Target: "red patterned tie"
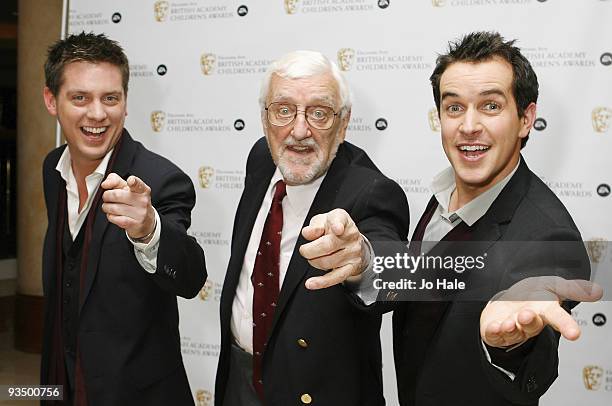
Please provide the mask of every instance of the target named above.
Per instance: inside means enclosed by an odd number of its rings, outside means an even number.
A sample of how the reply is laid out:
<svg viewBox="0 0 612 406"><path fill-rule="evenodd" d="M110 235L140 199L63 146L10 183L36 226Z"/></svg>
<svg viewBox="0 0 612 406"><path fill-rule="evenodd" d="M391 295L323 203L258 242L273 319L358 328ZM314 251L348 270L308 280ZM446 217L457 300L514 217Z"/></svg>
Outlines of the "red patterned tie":
<svg viewBox="0 0 612 406"><path fill-rule="evenodd" d="M253 310L253 381L254 387L259 397L263 401L262 362L267 337L270 331L279 293L280 253L280 245L283 222L282 201L286 194L286 184L281 180L276 183L274 197L264 226L257 254L251 279L254 287Z"/></svg>

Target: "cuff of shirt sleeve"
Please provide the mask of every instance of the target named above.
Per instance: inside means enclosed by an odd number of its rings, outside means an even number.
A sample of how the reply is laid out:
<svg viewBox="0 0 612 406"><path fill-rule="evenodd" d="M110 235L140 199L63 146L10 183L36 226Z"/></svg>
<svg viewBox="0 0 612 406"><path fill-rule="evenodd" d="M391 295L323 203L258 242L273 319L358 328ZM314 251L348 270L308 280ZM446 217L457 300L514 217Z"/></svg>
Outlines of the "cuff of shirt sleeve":
<svg viewBox="0 0 612 406"><path fill-rule="evenodd" d="M134 246L134 250L136 258L145 271L149 273L156 273L156 263L161 233L161 221L158 212L153 208L155 214L156 224L152 239L147 243L140 243L135 241L126 233L127 238Z"/></svg>
<svg viewBox="0 0 612 406"><path fill-rule="evenodd" d="M161 223L160 218L155 208L153 208L155 215L155 229L153 235L151 239L148 243L142 243L135 241L128 235L126 230L126 235L130 241L134 246L138 250L143 251L147 251L151 249L159 243L161 232Z"/></svg>
<svg viewBox="0 0 612 406"><path fill-rule="evenodd" d="M511 381L515 381L514 380L516 376L515 374L499 366L494 364L492 360L486 345L482 339L481 340L481 345L483 349L486 358L489 363L494 367L499 370L507 376L508 376ZM514 347L506 350L506 351L510 351L514 348L516 348L516 346Z"/></svg>
<svg viewBox="0 0 612 406"><path fill-rule="evenodd" d="M347 279L343 284L352 292L367 306L373 304L376 300L378 292L374 287L374 280L380 276L373 271L374 256L374 252L370 242L366 237L362 235L364 248L366 252L365 259L365 268L360 275L353 277L349 280Z"/></svg>

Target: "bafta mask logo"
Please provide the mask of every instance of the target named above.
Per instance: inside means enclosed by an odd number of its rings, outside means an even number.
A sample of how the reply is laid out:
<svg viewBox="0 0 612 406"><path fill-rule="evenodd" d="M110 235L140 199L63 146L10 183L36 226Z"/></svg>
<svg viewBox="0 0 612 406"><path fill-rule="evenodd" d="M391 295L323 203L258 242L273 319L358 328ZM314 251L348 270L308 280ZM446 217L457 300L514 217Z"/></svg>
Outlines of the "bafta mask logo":
<svg viewBox="0 0 612 406"><path fill-rule="evenodd" d="M151 119L151 125L154 132L161 132L163 129L165 122L166 114L162 111L153 111L151 114L150 121Z"/></svg>
<svg viewBox="0 0 612 406"><path fill-rule="evenodd" d="M610 122L612 117L612 109L607 107L596 107L592 112L592 123L593 127L596 132L601 133L607 132L610 126Z"/></svg>
<svg viewBox="0 0 612 406"><path fill-rule="evenodd" d="M209 391L201 389L196 390L196 405L199 406L212 406L213 404L213 394Z"/></svg>
<svg viewBox="0 0 612 406"><path fill-rule="evenodd" d="M434 7L442 7L446 5L446 0L432 0L432 3Z"/></svg>
<svg viewBox="0 0 612 406"><path fill-rule="evenodd" d="M583 368L583 382L586 389L594 391L600 389L602 383L603 377L603 371L602 367L590 365Z"/></svg>
<svg viewBox="0 0 612 406"><path fill-rule="evenodd" d="M154 12L155 20L159 22L163 22L166 20L169 8L169 4L168 1L162 0L160 1L156 1L154 4Z"/></svg>
<svg viewBox="0 0 612 406"><path fill-rule="evenodd" d="M200 166L198 173L199 183L201 187L201 188L206 189L210 187L210 183L214 174L215 173L214 168L207 166L202 166L201 168Z"/></svg>
<svg viewBox="0 0 612 406"><path fill-rule="evenodd" d="M605 256L607 243L603 238L593 238L585 242L588 255L592 263L599 263L603 260Z"/></svg>
<svg viewBox="0 0 612 406"><path fill-rule="evenodd" d="M337 53L338 65L342 71L348 71L352 68L354 61L355 55L355 51L350 48L341 48Z"/></svg>
<svg viewBox="0 0 612 406"><path fill-rule="evenodd" d="M441 126L438 114L437 108L433 108L428 111L428 118L429 124L431 131L436 132L440 132L441 128Z"/></svg>
<svg viewBox="0 0 612 406"><path fill-rule="evenodd" d="M290 15L292 14L296 14L298 10L298 6L299 0L284 0L284 5L286 13Z"/></svg>
<svg viewBox="0 0 612 406"><path fill-rule="evenodd" d="M207 301L211 296L214 290L214 283L208 279L202 288L199 293L199 298L203 301Z"/></svg>
<svg viewBox="0 0 612 406"><path fill-rule="evenodd" d="M216 64L217 59L215 54L209 53L205 53L201 55L200 63L201 67L201 69L203 74L208 76L209 75L213 75Z"/></svg>

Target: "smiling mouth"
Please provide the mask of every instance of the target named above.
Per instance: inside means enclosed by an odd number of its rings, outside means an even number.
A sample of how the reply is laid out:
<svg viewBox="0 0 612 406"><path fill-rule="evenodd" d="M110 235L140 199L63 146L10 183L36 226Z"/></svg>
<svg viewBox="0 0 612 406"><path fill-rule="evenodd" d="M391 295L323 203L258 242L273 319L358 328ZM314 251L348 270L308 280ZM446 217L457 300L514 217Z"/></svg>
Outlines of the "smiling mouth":
<svg viewBox="0 0 612 406"><path fill-rule="evenodd" d="M458 148L465 157L471 159L476 159L480 157L485 155L490 148L489 146L483 145L460 145Z"/></svg>
<svg viewBox="0 0 612 406"><path fill-rule="evenodd" d="M292 152L300 154L307 154L313 152L313 148L309 146L292 145L288 145L287 144L286 149Z"/></svg>
<svg viewBox="0 0 612 406"><path fill-rule="evenodd" d="M105 134L108 128L109 127L94 127L84 126L80 128L83 134L90 137L100 137Z"/></svg>

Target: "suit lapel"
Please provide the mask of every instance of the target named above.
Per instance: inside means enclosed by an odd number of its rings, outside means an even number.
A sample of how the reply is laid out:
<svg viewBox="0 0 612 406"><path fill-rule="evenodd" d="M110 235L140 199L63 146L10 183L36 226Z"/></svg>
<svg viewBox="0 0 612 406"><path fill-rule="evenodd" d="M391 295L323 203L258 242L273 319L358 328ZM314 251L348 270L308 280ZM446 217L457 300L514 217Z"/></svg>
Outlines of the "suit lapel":
<svg viewBox="0 0 612 406"><path fill-rule="evenodd" d="M97 273L101 250L105 234L109 223L105 213L101 210L102 198L95 207L91 207L90 210L95 210L95 216L92 233L87 262L87 267L79 311L81 311L93 285ZM136 143L130 136L128 132L124 129L121 141L113 167L106 171L109 173L113 172L125 179L131 173L129 173L137 147Z"/></svg>
<svg viewBox="0 0 612 406"><path fill-rule="evenodd" d="M252 174L248 174L245 183L245 187L237 213L235 228L233 236L231 255L223 287L223 301L221 304L222 331L224 331L223 326L227 325L228 332L231 315L231 308L236 292L247 246L251 236L251 233L267 189L276 167L270 157L259 169Z"/></svg>
<svg viewBox="0 0 612 406"><path fill-rule="evenodd" d="M66 193L65 187L61 191L63 182L60 174L53 165L50 174L47 175L49 180L47 193L48 217L48 228L46 234L44 249L45 266L48 270L43 273L43 282L46 293L54 290L56 284L53 277L56 273L49 270L55 270L57 260L56 255L57 220L58 218L59 193Z"/></svg>

